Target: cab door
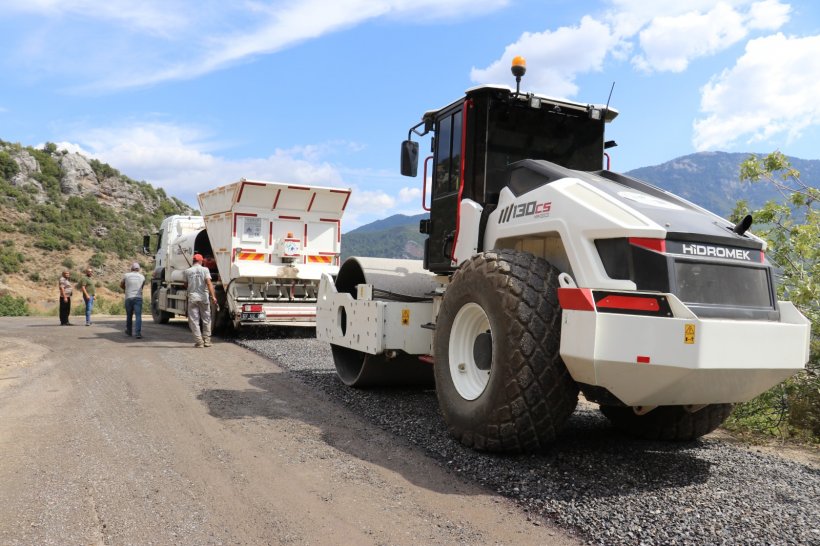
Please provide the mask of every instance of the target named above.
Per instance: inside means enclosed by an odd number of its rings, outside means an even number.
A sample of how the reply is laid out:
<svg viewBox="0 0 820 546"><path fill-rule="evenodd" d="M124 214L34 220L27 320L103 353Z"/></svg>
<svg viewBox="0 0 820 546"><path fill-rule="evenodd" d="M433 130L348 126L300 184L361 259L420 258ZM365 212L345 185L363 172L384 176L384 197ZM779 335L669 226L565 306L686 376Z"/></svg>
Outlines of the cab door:
<svg viewBox="0 0 820 546"><path fill-rule="evenodd" d="M444 112L436 119L435 128L434 169L432 179L432 191L430 219L428 230L428 238L425 244L425 256L426 268L433 272L442 273L452 271L451 258L456 237L462 162L462 108L459 106Z"/></svg>

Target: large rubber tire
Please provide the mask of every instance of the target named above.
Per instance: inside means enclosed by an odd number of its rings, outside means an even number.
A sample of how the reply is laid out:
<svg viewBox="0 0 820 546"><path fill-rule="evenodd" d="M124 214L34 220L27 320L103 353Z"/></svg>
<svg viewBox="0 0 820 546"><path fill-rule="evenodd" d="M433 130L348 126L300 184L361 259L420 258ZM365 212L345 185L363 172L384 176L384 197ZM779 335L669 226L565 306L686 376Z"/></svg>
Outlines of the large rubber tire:
<svg viewBox="0 0 820 546"><path fill-rule="evenodd" d="M660 406L643 415L637 415L631 407L617 406L601 406L600 409L616 428L632 436L647 440L682 441L691 441L711 432L721 425L731 415L733 404L711 404L694 413L687 412L682 406Z"/></svg>
<svg viewBox="0 0 820 546"><path fill-rule="evenodd" d="M233 334L235 330L233 321L230 315L230 311L227 304L227 299L224 290L216 290L217 301L217 305L211 304L211 322L213 335L226 336Z"/></svg>
<svg viewBox="0 0 820 546"><path fill-rule="evenodd" d="M440 407L451 434L465 445L474 449L497 452L540 451L551 443L577 405L578 390L559 354L561 313L557 298L558 270L543 259L524 252L504 250L486 252L472 257L457 270L445 294L437 320L434 343L436 389Z"/></svg>
<svg viewBox="0 0 820 546"><path fill-rule="evenodd" d="M160 310L158 305L159 297L159 290L157 290L152 293L151 304L151 311L153 322L159 324L167 324L174 314Z"/></svg>

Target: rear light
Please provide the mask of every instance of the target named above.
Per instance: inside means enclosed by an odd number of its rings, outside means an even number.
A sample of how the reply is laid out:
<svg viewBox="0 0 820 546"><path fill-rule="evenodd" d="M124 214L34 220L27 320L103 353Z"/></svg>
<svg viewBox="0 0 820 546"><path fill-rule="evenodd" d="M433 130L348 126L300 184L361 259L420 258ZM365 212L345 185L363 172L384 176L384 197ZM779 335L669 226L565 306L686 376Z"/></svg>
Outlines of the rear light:
<svg viewBox="0 0 820 546"><path fill-rule="evenodd" d="M593 295L596 310L601 313L609 313L669 317L673 316L672 312L667 299L664 295L644 294L646 293L636 294L598 291L594 291Z"/></svg>
<svg viewBox="0 0 820 546"><path fill-rule="evenodd" d="M260 304L244 304L242 308L243 312L250 312L257 313L262 311L264 307Z"/></svg>
<svg viewBox="0 0 820 546"><path fill-rule="evenodd" d="M618 295L612 294L604 297L596 302L597 309L613 309L632 310L656 313L660 310L660 306L656 297L633 296Z"/></svg>
<svg viewBox="0 0 820 546"><path fill-rule="evenodd" d="M606 291L595 291L584 288L558 288L558 294L559 304L562 310L589 311L596 311L600 313L609 313L667 317L673 316L667 299L664 295L658 294L610 292Z"/></svg>
<svg viewBox="0 0 820 546"><path fill-rule="evenodd" d="M632 237L628 239L630 245L637 246L661 253L666 253L666 239L646 238L640 238Z"/></svg>

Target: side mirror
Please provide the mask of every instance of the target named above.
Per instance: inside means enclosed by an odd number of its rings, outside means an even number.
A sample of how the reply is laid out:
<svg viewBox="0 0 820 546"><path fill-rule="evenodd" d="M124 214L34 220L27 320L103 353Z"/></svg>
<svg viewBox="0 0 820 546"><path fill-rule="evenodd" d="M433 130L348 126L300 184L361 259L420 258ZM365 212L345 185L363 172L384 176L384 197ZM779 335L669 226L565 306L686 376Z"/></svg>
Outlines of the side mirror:
<svg viewBox="0 0 820 546"><path fill-rule="evenodd" d="M401 173L403 176L416 177L418 168L419 146L418 142L408 140L402 141L401 150Z"/></svg>

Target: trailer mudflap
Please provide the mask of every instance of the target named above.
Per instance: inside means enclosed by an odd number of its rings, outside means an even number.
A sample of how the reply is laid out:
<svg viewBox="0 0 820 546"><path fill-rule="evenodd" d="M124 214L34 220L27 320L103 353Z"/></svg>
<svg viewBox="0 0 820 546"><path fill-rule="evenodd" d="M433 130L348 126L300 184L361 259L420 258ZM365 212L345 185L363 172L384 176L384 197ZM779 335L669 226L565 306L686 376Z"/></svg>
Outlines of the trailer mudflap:
<svg viewBox="0 0 820 546"><path fill-rule="evenodd" d="M670 318L604 313L593 311L563 310L560 354L576 382L603 387L629 406L686 405L744 402L758 395L804 368L809 356L810 322L789 302L779 302L781 318L779 322L698 318L690 313L677 313ZM667 294L673 309L685 310L686 306L671 294Z"/></svg>

